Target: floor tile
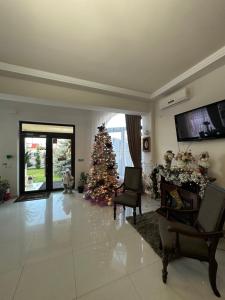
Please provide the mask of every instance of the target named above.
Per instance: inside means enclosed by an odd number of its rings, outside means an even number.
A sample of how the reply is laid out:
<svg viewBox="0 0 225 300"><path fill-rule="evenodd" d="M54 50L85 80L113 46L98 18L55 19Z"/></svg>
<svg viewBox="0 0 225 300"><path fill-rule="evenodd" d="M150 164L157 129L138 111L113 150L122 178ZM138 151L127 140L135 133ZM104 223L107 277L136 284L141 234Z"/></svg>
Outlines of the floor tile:
<svg viewBox="0 0 225 300"><path fill-rule="evenodd" d="M121 264L127 273L130 273L135 271L149 264L151 264L155 262L160 260L159 256L155 253L152 249L141 237L141 236L136 235L132 238L120 240L114 242L114 246L117 250L118 251L121 262Z"/></svg>
<svg viewBox="0 0 225 300"><path fill-rule="evenodd" d="M161 268L162 270L161 262L157 262L155 263L150 265L146 267L139 270L139 271L129 275L136 289L142 300L184 300L175 292L177 291L173 290L170 284L166 284L166 285L162 282L161 275Z"/></svg>
<svg viewBox="0 0 225 300"><path fill-rule="evenodd" d="M95 222L91 223L84 221L84 222L77 226L74 228L73 226L72 235L72 244L75 251L80 249L81 248L87 247L91 245L109 241L110 239L109 235L107 233L107 225L103 223L99 222L98 226ZM82 227L80 225L83 224Z"/></svg>
<svg viewBox="0 0 225 300"><path fill-rule="evenodd" d="M130 224L126 221L126 217L132 214L132 209L128 209L124 212L122 207L117 207L117 220L113 220L113 208L94 205L83 199L83 195L75 192L71 195L65 195L61 192L51 194L48 200L40 200L17 203L7 203L0 206L0 238L1 244L0 267L0 300L11 299L14 292L16 297L12 300L81 300L112 300L116 299L127 300L171 300L195 300L202 299L207 300L216 299L212 292L208 280L208 264L184 258L170 263L168 269L168 281L166 285L162 283L161 274L162 265L160 259ZM219 266L217 280L222 299L225 299L225 253L222 242L216 255ZM143 196L143 211L147 212L158 208L159 202Z"/></svg>
<svg viewBox="0 0 225 300"><path fill-rule="evenodd" d="M168 267L168 275L167 284L163 283L161 274L162 266L162 262L157 262L142 269L141 270L130 275L130 277L138 292L141 296L143 300L148 299L166 299L185 300L194 299L192 300L203 299L208 300L215 299L215 296L212 291L208 279L208 265L195 260L181 258L181 259L171 262ZM224 299L224 279L221 283L221 278L218 277L218 287L222 295L222 299ZM151 296L148 295L151 290Z"/></svg>
<svg viewBox="0 0 225 300"><path fill-rule="evenodd" d="M69 226L64 223L59 224L53 224L52 226L48 227L39 228L34 235L34 237L30 247L29 252L26 259L26 262L29 262L37 260L49 258L52 256L58 255L68 250L72 251L71 231Z"/></svg>
<svg viewBox="0 0 225 300"><path fill-rule="evenodd" d="M75 272L76 276L77 292L78 296L82 295L104 285L125 275L126 273L124 268L121 263L120 258L120 250L115 247L112 247L110 243L103 243L101 244L93 245L89 247L78 252L75 257Z"/></svg>
<svg viewBox="0 0 225 300"><path fill-rule="evenodd" d="M140 300L140 299L132 283L127 277L124 277L92 292L77 299L80 300L126 300L124 299L131 300Z"/></svg>
<svg viewBox="0 0 225 300"><path fill-rule="evenodd" d="M202 299L215 299L215 296L212 290L209 282L208 273L208 263L195 260L187 258L182 258L179 260L177 260L171 263L168 269L169 271L169 276L168 283L171 284L176 291L182 298L186 300L190 299L190 296L193 300ZM217 285L223 299L225 299L225 288L224 269L218 271L217 278Z"/></svg>
<svg viewBox="0 0 225 300"><path fill-rule="evenodd" d="M10 271L12 271L19 268L22 268L28 255L29 251L29 247L25 245L24 244L22 238L23 238L21 235L21 240L18 240L14 242L6 243L1 243L0 250L0 275Z"/></svg>
<svg viewBox="0 0 225 300"><path fill-rule="evenodd" d="M0 275L0 299L3 300L11 300L13 297L14 293L16 289L17 284L19 280L20 275L22 271L22 267L21 269L13 270L11 271Z"/></svg>
<svg viewBox="0 0 225 300"><path fill-rule="evenodd" d="M75 292L75 281L74 274L72 253L68 251L68 253L54 257L34 263L30 263L26 264L21 276L21 277L15 296L15 300L23 300L27 299L38 300L70 300L76 297Z"/></svg>

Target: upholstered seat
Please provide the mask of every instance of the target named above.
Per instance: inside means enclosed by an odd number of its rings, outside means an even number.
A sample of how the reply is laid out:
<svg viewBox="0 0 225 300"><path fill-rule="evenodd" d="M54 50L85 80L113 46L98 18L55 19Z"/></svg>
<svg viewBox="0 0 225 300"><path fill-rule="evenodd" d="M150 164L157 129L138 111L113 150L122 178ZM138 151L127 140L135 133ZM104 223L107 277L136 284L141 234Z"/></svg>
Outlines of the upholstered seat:
<svg viewBox="0 0 225 300"><path fill-rule="evenodd" d="M114 207L114 221L116 218L116 208L117 204L122 205L124 206L124 210L126 206L134 208L133 209L134 224L136 224L136 207L139 207L139 211L141 215L142 214L141 209L141 202L142 180L142 170L141 168L133 167L127 167L126 166L125 171L124 183L116 190L115 194L115 198L113 199ZM117 193L117 190L123 188L121 195Z"/></svg>
<svg viewBox="0 0 225 300"><path fill-rule="evenodd" d="M224 236L223 228L225 217L225 190L212 184L209 184L206 189L204 197L201 204L197 219L194 226L186 225L182 223L170 221L161 215L159 219L159 230L163 252L163 269L162 273L163 277L163 282L166 283L167 279L167 267L170 255L175 252L181 256L197 259L201 261L207 261L209 264L209 278L211 286L216 296L220 296L216 283L217 263L215 258L215 254L217 247L220 238Z"/></svg>
<svg viewBox="0 0 225 300"><path fill-rule="evenodd" d="M131 191L127 191L126 193L123 193L114 198L114 203L118 204L122 204L121 203L126 206L131 207L136 207L137 198L137 194L136 193Z"/></svg>

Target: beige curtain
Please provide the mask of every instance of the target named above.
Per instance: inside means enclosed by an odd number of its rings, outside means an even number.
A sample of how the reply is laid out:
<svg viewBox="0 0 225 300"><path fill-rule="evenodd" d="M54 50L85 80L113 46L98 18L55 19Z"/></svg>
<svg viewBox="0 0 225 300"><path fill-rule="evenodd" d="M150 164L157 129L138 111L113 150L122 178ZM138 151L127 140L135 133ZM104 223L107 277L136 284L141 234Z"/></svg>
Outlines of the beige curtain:
<svg viewBox="0 0 225 300"><path fill-rule="evenodd" d="M125 115L126 119L126 126L127 132L128 142L130 153L134 166L135 167L141 167L141 116L135 115Z"/></svg>

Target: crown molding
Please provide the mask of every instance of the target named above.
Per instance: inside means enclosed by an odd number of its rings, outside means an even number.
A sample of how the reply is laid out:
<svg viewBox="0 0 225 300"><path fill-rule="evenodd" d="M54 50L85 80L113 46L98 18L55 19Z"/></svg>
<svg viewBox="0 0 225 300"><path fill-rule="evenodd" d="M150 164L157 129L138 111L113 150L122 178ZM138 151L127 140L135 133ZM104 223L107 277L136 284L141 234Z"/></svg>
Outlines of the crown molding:
<svg viewBox="0 0 225 300"><path fill-rule="evenodd" d="M31 68L21 66L2 62L0 62L0 71L5 72L21 75L30 78L35 78L44 80L57 82L76 87L79 87L97 91L101 91L109 94L132 98L135 99L141 99L146 102L153 100L158 97L162 96L170 92L174 89L180 88L181 86L186 84L189 81L194 80L196 76L200 76L208 69L213 66L225 57L225 46L224 46L192 67L169 82L151 94L124 88L81 79L73 77L49 72Z"/></svg>
<svg viewBox="0 0 225 300"><path fill-rule="evenodd" d="M186 71L163 86L162 87L151 94L150 98L153 99L163 95L180 85L185 84L188 80L195 79L195 76L198 75L200 76L203 71L208 68L212 66L219 61L224 58L225 58L225 46L212 54L201 61Z"/></svg>
<svg viewBox="0 0 225 300"><path fill-rule="evenodd" d="M150 94L133 90L105 84L100 83L92 81L89 81L69 76L48 72L36 69L21 66L7 63L3 62L0 62L0 71L12 73L21 75L32 78L35 78L53 81L71 85L77 87L87 88L93 90L102 91L116 95L127 96L137 99L150 100Z"/></svg>
<svg viewBox="0 0 225 300"><path fill-rule="evenodd" d="M65 101L63 102L60 100L54 100L54 101L50 99L24 96L12 94L2 93L0 93L0 100L6 101L10 101L22 103L34 104L48 106L67 108L74 109L86 110L95 111L109 111L117 113L121 113L139 115L146 113L146 110L140 110L138 111L126 109L121 109L108 106L104 106L87 105L83 105L79 103L69 103Z"/></svg>

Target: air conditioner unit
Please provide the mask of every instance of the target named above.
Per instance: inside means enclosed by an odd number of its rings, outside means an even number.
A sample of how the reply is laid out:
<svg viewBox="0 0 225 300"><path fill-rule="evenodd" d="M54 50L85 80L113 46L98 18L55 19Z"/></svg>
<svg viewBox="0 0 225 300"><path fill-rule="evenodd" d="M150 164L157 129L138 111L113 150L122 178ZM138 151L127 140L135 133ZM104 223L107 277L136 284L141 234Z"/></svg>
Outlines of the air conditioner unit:
<svg viewBox="0 0 225 300"><path fill-rule="evenodd" d="M188 91L186 88L184 88L160 100L159 105L160 110L166 109L167 108L173 105L175 105L181 102L186 101L190 99Z"/></svg>

